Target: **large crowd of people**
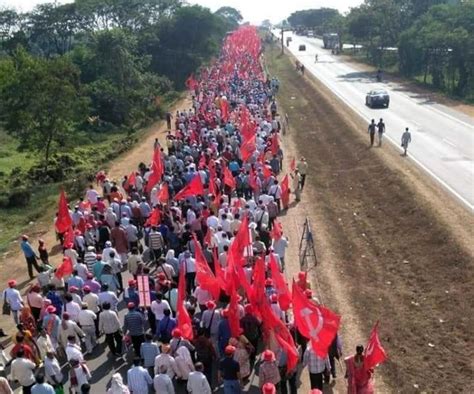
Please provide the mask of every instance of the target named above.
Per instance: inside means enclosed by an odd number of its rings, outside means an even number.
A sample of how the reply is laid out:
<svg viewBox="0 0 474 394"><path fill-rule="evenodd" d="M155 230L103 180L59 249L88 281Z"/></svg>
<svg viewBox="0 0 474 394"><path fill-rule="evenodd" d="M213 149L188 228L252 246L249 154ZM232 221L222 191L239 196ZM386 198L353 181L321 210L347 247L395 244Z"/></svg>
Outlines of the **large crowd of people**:
<svg viewBox="0 0 474 394"><path fill-rule="evenodd" d="M298 329L293 318L285 255L289 242L278 219L281 212L289 209L290 187L297 202L304 187L308 166L304 158L292 162L287 175L283 176L283 153L280 143L281 121L275 99L280 81L265 77L262 69L260 40L254 27L244 27L227 36L219 59L201 72L199 80L189 77L187 84L193 95L193 108L166 114L168 130L165 141L155 140L151 164L143 163L120 180L111 180L103 170L97 174L97 185L91 185L77 204L70 206L62 192L55 224L64 255L62 264L55 269L50 265L47 245L40 239L38 249L24 234L21 244L31 278L37 277L23 298L15 280L10 280L4 294L4 314L11 314L17 326L11 357L11 381L19 384L25 393L62 393L67 386L74 393L96 392L89 382L94 373L87 365L97 355L97 344L104 338L111 359L123 358L131 364L126 373L111 375L107 393L207 394L221 388L227 394L238 394L254 380L262 393L297 393L301 368L307 367L313 394L337 377L337 363L343 352L338 334L332 337L325 356ZM372 370L364 367L364 350L359 348L347 367L350 393L373 393ZM304 271L298 273L294 284L309 303L319 305ZM0 379L0 393L10 393L8 380ZM69 373L64 375L61 365L68 363ZM126 314L117 313L125 307Z"/></svg>

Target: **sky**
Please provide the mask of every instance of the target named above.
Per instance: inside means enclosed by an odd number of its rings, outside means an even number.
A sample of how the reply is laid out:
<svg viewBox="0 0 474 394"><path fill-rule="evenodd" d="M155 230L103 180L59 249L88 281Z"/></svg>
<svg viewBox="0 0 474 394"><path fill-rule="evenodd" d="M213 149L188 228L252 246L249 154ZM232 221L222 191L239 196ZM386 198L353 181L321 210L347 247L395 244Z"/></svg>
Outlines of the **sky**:
<svg viewBox="0 0 474 394"><path fill-rule="evenodd" d="M213 12L222 6L230 6L239 10L242 14L245 20L254 24L258 24L265 19L269 19L275 23L287 18L291 13L297 10L326 7L336 8L341 12L346 12L352 7L359 5L363 0L265 0L188 0L189 3L195 3L210 8ZM29 11L37 4L47 2L47 0L0 0L0 7L14 7L22 11ZM69 0L60 0L59 3L72 2Z"/></svg>

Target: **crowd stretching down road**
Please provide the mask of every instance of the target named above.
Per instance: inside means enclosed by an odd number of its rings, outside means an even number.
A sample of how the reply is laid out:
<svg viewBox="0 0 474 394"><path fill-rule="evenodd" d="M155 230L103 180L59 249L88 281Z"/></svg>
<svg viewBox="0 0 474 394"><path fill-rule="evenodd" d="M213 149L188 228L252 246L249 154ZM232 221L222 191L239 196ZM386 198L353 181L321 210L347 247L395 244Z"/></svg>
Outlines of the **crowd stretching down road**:
<svg viewBox="0 0 474 394"><path fill-rule="evenodd" d="M335 378L347 379L347 393L374 393L374 368L386 358L375 326L366 346L346 350L345 369L335 362L342 357L342 339L338 335L340 317L317 300L306 272L300 271L295 279L285 276L285 251L289 244L278 218L281 212L289 209L290 188L297 203L303 190L308 167L304 158L293 162L285 175L282 167L283 155L279 137L282 126L275 100L280 81L264 74L261 64L261 43L255 28L246 26L227 36L219 59L201 72L199 78L190 77L186 83L193 95L193 108L167 114L166 147L156 140L150 165L142 165L116 183L100 170L97 175L97 189L92 185L76 205L69 206L65 193L61 193L55 225L64 255L62 264L54 270L49 261L47 244L24 235L21 244L32 283L24 298L18 290L16 280L11 279L3 293L3 313L15 321L18 330L12 336L13 346L5 358L11 357L9 380L0 377L0 394L12 392L10 386L21 386L24 393L97 393L92 382L95 371L87 365L98 356L98 343L104 341L108 345L101 348L113 362L126 360L127 368L111 375L107 394L180 393L205 394L222 390L226 394L236 394L243 391L269 393L300 393L299 382L309 374L311 393L318 393Z"/></svg>

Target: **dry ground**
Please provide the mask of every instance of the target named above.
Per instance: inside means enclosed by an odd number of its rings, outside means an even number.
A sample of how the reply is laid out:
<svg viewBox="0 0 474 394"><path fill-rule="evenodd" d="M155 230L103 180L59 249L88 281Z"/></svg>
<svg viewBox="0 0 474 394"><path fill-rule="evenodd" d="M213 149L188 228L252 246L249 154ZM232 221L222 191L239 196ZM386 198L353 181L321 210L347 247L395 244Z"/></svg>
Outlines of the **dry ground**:
<svg viewBox="0 0 474 394"><path fill-rule="evenodd" d="M312 219L318 251L319 264L313 271L321 289L324 302L343 316L341 331L346 355L352 352L356 344L364 343L375 321L380 320L381 339L391 359L378 369L377 392L430 392L445 393L474 391L472 355L472 310L474 291L472 284L473 252L472 246L474 223L473 216L462 207L409 160L401 158L397 150L387 145L369 150L365 124L318 81L295 73L288 57L279 57L279 50L268 50L267 63L270 72L282 81L278 102L290 116L291 131L284 139L287 156L304 154L310 165L309 186L304 193L303 201L284 218L284 228L301 222L306 214ZM334 389L338 393L346 389L339 380ZM290 237L296 232L290 227ZM297 258L294 249L291 257Z"/></svg>

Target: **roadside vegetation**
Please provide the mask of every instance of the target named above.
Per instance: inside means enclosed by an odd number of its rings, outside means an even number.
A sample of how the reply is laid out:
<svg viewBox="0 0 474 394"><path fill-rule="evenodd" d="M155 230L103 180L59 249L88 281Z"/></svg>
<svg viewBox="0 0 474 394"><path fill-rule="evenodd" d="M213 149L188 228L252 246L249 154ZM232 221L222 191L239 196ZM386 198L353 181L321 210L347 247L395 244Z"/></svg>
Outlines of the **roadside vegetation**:
<svg viewBox="0 0 474 394"><path fill-rule="evenodd" d="M474 101L474 3L470 0L366 0L363 4L350 10L347 15L341 15L337 10L325 8L313 10L298 11L289 16L287 21L293 28L303 30L312 30L319 35L326 33L338 33L342 43L354 44L354 50L347 51L358 59L388 71L395 72L443 92L470 101Z"/></svg>
<svg viewBox="0 0 474 394"><path fill-rule="evenodd" d="M0 12L0 252L30 222L38 218L56 199L59 187L64 185L70 194L77 195L94 175L94 170L105 166L108 161L133 146L140 136L140 130L163 116L173 102L178 98L188 76L212 59L218 52L223 37L241 21L239 11L226 7L211 14L209 9L198 6L188 6L179 0L143 0L125 1L77 0L73 3L64 5L52 3L38 5L32 12L22 14L8 8Z"/></svg>

